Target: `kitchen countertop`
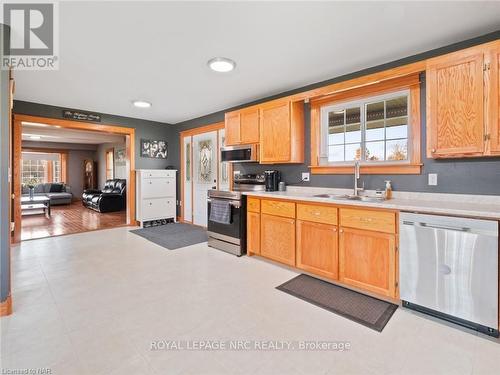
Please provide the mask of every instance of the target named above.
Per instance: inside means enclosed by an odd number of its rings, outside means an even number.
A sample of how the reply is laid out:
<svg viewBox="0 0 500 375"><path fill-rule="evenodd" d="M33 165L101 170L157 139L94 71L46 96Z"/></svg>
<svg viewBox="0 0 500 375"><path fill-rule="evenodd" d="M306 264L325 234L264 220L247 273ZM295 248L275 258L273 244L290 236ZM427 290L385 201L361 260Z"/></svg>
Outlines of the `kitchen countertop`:
<svg viewBox="0 0 500 375"><path fill-rule="evenodd" d="M314 197L314 195L321 194L352 194L352 189L335 189L304 187L287 187L287 191L283 192L278 191L272 192L244 192L243 195L265 198L274 198L335 204L336 205L356 206L387 209L424 213L500 220L500 196L490 196L455 194L427 193L405 192L393 192L393 199L380 202L360 201L355 201L340 199ZM375 192L363 192L362 195L367 195L374 196Z"/></svg>

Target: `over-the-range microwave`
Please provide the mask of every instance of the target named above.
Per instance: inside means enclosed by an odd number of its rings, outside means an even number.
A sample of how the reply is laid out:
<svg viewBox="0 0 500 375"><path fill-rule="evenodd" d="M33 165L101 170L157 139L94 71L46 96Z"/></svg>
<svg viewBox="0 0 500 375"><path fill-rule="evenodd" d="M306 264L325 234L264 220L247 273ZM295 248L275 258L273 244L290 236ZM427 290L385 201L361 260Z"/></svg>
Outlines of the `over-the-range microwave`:
<svg viewBox="0 0 500 375"><path fill-rule="evenodd" d="M245 145L229 146L221 147L220 151L221 153L221 162L232 162L236 163L247 162L259 162L259 152L258 145L254 144L250 145Z"/></svg>

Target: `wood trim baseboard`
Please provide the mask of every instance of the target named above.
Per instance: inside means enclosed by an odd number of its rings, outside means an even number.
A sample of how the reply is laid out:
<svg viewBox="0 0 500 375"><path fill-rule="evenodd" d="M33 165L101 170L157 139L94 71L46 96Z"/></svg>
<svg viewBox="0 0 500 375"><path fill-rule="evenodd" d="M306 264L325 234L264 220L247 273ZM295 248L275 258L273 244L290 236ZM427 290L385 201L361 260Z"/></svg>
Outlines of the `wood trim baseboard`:
<svg viewBox="0 0 500 375"><path fill-rule="evenodd" d="M7 316L11 314L12 314L12 297L13 296L9 295L6 300L1 302L0 305L0 316Z"/></svg>

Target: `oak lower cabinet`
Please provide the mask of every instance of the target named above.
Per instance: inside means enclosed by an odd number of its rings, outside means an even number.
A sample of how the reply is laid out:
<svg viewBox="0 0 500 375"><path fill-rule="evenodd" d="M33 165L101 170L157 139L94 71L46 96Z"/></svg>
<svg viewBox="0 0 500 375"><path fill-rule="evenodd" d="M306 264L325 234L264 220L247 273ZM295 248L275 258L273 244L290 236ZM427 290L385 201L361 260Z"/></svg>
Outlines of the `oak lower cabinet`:
<svg viewBox="0 0 500 375"><path fill-rule="evenodd" d="M260 254L260 213L256 212L247 212L247 253L252 254Z"/></svg>
<svg viewBox="0 0 500 375"><path fill-rule="evenodd" d="M339 232L339 280L344 283L350 285L389 297L396 297L396 235L387 233L340 227Z"/></svg>
<svg viewBox="0 0 500 375"><path fill-rule="evenodd" d="M306 271L322 276L333 279L338 279L338 235L337 226L333 225L307 221L297 220L297 236L296 241L297 243L296 256L297 267Z"/></svg>
<svg viewBox="0 0 500 375"><path fill-rule="evenodd" d="M295 266L295 219L287 217L283 217L265 214L261 214L260 229L261 234L260 251L260 255L288 265Z"/></svg>

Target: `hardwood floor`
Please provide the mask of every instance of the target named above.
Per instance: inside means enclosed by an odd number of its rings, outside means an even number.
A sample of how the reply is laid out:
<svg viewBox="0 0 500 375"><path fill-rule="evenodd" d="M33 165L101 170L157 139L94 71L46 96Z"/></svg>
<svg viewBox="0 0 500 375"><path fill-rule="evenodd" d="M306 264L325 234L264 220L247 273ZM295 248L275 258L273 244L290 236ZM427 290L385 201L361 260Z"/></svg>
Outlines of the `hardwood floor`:
<svg viewBox="0 0 500 375"><path fill-rule="evenodd" d="M21 241L28 240L90 231L109 228L126 225L126 211L115 212L111 213L99 213L82 206L81 202L75 202L69 205L52 206L51 211L51 219L42 214L22 216Z"/></svg>

